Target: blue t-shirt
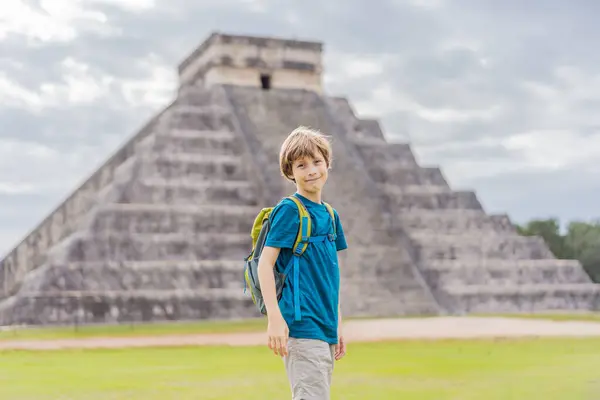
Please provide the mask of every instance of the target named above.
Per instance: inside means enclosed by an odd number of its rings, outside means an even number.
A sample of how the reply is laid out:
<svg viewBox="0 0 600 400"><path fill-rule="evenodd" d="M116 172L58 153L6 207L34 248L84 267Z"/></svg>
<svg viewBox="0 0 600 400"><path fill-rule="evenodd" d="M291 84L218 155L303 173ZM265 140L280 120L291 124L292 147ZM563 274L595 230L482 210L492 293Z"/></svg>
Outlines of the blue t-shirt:
<svg viewBox="0 0 600 400"><path fill-rule="evenodd" d="M338 213L334 208L336 231L337 238L334 242L328 240L310 243L299 260L299 281L301 321L294 321L294 313L293 274L290 269L289 282L284 287L279 305L282 314L289 328L290 337L322 340L330 344L337 344L338 310L340 276L337 251L348 248ZM285 198L272 210L270 231L266 239L265 246L281 248L276 264L277 271L283 272L292 256L292 249L299 230L299 215L297 206L292 200ZM325 205L314 202L299 194L293 194L302 201L311 218L312 230L311 236L333 234L331 217Z"/></svg>

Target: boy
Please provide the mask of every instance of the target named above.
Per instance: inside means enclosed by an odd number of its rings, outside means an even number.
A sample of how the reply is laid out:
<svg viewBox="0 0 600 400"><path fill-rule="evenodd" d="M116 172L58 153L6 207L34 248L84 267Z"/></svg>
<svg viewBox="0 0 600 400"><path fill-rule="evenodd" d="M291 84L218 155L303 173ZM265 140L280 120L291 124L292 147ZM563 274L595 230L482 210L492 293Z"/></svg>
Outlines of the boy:
<svg viewBox="0 0 600 400"><path fill-rule="evenodd" d="M258 274L268 318L268 347L277 355L282 355L291 388L293 400L329 399L334 360L340 360L345 354L346 348L341 331L341 316L339 300L340 277L337 251L348 248L338 213L334 210L335 222L321 201L322 190L328 178L328 171L331 167L332 153L330 144L324 135L317 131L300 126L289 135L282 145L280 153L280 168L282 175L296 185L295 196L301 200L311 217L312 236L329 235L329 240L310 242L299 261L298 283L294 284L294 274L289 274L290 284L286 284L279 303L276 296L273 267L282 272L292 256L292 249L298 233L299 219L297 206L291 199L283 199L271 212L272 223L259 261ZM332 236L334 222L337 236ZM293 293L297 286L300 293Z"/></svg>

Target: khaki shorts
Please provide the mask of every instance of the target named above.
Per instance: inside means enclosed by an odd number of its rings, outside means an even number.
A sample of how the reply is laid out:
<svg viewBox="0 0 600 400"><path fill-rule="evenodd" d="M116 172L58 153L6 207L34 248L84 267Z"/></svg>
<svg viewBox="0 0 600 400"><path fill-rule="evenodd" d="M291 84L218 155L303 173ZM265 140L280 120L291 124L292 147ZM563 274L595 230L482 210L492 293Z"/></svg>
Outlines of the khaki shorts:
<svg viewBox="0 0 600 400"><path fill-rule="evenodd" d="M321 340L288 338L288 355L283 357L284 362L292 393L292 400L329 400L333 369L334 365L334 353L335 345L331 345Z"/></svg>

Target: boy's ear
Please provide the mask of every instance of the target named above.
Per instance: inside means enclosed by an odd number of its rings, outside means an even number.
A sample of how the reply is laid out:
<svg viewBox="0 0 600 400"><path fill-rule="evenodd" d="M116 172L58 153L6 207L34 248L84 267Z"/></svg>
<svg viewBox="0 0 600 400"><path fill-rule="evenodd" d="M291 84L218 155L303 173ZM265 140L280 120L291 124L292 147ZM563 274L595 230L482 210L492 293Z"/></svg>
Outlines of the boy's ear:
<svg viewBox="0 0 600 400"><path fill-rule="evenodd" d="M295 183L295 180L292 174L291 176L289 175L285 175L285 179L286 178L291 181Z"/></svg>

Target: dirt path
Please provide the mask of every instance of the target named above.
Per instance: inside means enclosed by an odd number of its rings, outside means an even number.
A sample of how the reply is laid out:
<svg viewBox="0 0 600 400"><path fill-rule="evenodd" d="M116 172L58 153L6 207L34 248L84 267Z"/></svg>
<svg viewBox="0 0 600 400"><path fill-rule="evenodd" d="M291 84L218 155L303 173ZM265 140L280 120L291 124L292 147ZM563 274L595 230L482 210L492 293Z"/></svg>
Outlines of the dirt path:
<svg viewBox="0 0 600 400"><path fill-rule="evenodd" d="M409 319L389 319L350 321L344 324L344 334L348 343L401 339L439 339L513 337L573 337L600 336L600 322L555 321L511 318L439 317L437 318ZM93 338L45 340L26 340L0 341L0 350L11 349L37 349L41 350L75 348L104 348L217 345L244 346L266 344L265 332L255 333L206 334L166 335L161 336Z"/></svg>

